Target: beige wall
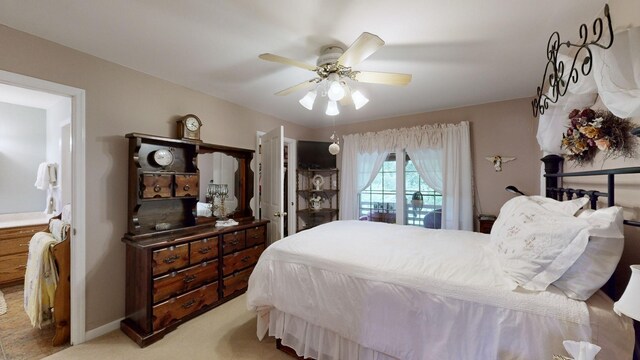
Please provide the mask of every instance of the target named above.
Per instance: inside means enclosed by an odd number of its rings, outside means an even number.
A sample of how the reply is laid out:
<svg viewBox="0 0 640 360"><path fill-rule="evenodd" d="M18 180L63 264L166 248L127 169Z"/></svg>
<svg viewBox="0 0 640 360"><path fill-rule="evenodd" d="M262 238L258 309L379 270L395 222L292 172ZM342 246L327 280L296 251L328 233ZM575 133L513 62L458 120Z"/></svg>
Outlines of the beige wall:
<svg viewBox="0 0 640 360"><path fill-rule="evenodd" d="M307 138L310 131L306 128L286 122L115 64L0 25L0 48L6 49L0 59L0 69L79 88L86 90L87 227L86 252L87 280L86 303L86 329L90 330L124 316L125 248L119 239L126 232L127 144L123 135L131 131L165 136L175 136L175 118L188 113L195 113L203 120L202 139L207 142L246 148L254 148L256 130L267 131L279 125L285 125L285 136L298 139Z"/></svg>
<svg viewBox="0 0 640 360"><path fill-rule="evenodd" d="M513 196L503 189L508 185L514 185L527 194L537 194L539 190L540 153L535 137L538 122L532 117L531 99L527 98L427 113L418 114L351 124L336 127L336 133L341 136L348 134L380 131L384 129L410 127L424 124L469 122L471 131L471 143L473 174L475 179L475 214L483 213L497 215L502 204ZM515 161L504 164L502 172L496 172L492 164L484 158L492 155L510 156L517 157ZM315 140L328 141L333 129L329 128L317 131Z"/></svg>

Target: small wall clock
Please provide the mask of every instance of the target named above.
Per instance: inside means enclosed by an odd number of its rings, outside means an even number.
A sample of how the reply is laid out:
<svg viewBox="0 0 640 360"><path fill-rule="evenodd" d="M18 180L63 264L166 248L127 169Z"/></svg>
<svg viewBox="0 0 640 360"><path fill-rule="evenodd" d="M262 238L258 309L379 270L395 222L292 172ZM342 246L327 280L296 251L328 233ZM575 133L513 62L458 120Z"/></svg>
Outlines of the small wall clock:
<svg viewBox="0 0 640 360"><path fill-rule="evenodd" d="M169 149L166 149L162 148L164 149L159 149L153 152L153 159L156 164L161 166L164 167L168 166L172 164L174 160L174 156L173 152Z"/></svg>
<svg viewBox="0 0 640 360"><path fill-rule="evenodd" d="M181 139L200 141L200 131L202 124L201 120L197 116L193 114L188 114L177 120L178 132L178 138L183 138Z"/></svg>

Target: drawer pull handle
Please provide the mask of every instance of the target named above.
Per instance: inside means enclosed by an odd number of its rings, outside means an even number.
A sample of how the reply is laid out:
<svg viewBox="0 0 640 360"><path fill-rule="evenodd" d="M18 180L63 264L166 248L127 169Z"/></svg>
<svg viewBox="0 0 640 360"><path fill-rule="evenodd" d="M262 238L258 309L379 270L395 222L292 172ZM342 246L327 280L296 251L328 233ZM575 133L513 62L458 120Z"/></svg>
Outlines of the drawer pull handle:
<svg viewBox="0 0 640 360"><path fill-rule="evenodd" d="M251 256L246 256L242 258L241 257L241 262L245 263L249 261L251 258Z"/></svg>
<svg viewBox="0 0 640 360"><path fill-rule="evenodd" d="M205 248L201 248L197 251L201 254L206 254L210 252L212 250L211 247L203 247Z"/></svg>
<svg viewBox="0 0 640 360"><path fill-rule="evenodd" d="M161 191L161 189L162 189L160 185L155 185L153 189L156 193Z"/></svg>
<svg viewBox="0 0 640 360"><path fill-rule="evenodd" d="M26 246L29 246L29 244L22 243L18 245L21 247Z"/></svg>
<svg viewBox="0 0 640 360"><path fill-rule="evenodd" d="M184 186L183 189L185 191L186 191L190 190L190 186L188 184Z"/></svg>
<svg viewBox="0 0 640 360"><path fill-rule="evenodd" d="M229 242L232 246L234 246L238 245L239 241L236 239L232 240Z"/></svg>
<svg viewBox="0 0 640 360"><path fill-rule="evenodd" d="M26 269L27 265L19 265L14 269Z"/></svg>
<svg viewBox="0 0 640 360"><path fill-rule="evenodd" d="M163 261L165 264L169 264L173 263L181 257L178 255L173 255L164 259Z"/></svg>
<svg viewBox="0 0 640 360"><path fill-rule="evenodd" d="M192 281L196 280L197 276L195 275L187 275L189 276L185 276L184 281L184 282L188 284L189 283L194 282Z"/></svg>
<svg viewBox="0 0 640 360"><path fill-rule="evenodd" d="M185 309L187 309L191 307L196 304L196 300L194 299L192 299L187 302L181 305Z"/></svg>

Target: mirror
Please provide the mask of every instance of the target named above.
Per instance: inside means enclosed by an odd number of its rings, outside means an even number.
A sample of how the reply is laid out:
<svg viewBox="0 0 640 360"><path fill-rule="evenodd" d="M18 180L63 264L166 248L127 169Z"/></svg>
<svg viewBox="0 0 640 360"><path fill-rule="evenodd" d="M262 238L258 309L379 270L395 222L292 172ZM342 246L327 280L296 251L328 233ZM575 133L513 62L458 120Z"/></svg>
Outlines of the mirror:
<svg viewBox="0 0 640 360"><path fill-rule="evenodd" d="M217 211L220 207L220 196L226 192L224 199L224 215L237 221L253 220L254 216L250 206L254 191L254 174L250 164L254 154L253 150L237 148L220 145L201 143L198 147L197 165L199 170L200 182L199 198L197 209L198 222L206 223L215 218L219 220L221 216ZM210 204L207 200L215 192L219 195L215 202L216 207L212 215ZM209 184L213 185L210 190ZM217 191L210 191L216 189Z"/></svg>
<svg viewBox="0 0 640 360"><path fill-rule="evenodd" d="M238 201L236 183L237 172L239 167L237 158L218 152L212 152L214 153L198 154L198 165L200 173L200 190L198 210L198 216L212 217L211 210L207 208L211 202L211 194L209 190L209 184L226 185L226 196L217 191L214 195L216 205L224 204L224 215L232 214L238 207ZM223 217L220 207L213 210L213 215L219 218Z"/></svg>

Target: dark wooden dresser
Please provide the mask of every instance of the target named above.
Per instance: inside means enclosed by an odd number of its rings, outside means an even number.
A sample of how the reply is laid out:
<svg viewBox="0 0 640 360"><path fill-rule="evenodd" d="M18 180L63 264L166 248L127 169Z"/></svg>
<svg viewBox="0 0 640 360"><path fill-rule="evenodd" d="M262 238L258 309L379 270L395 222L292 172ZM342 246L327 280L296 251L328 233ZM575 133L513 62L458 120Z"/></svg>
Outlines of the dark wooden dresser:
<svg viewBox="0 0 640 360"><path fill-rule="evenodd" d="M184 322L244 293L252 270L266 246L267 221L255 221L249 204L253 195L253 173L250 166L254 151L183 140L140 134L129 134L129 186L128 231L122 239L126 246L126 317L121 323L121 330L142 347L155 342ZM196 209L203 190L207 189L210 180L200 177L198 166L199 154L219 153L232 158L233 168L225 183L234 190L236 208L223 214L237 221L238 225L216 228L216 217L209 213L208 217L199 217ZM203 163L215 174L225 171Z"/></svg>
<svg viewBox="0 0 640 360"><path fill-rule="evenodd" d="M125 235L127 272L126 287L126 308L127 318L121 322L121 330L143 347L155 342L183 322L217 306L245 292L251 272L265 247L267 221L250 221L237 226L218 228L204 225L182 230L168 235L143 239Z"/></svg>

